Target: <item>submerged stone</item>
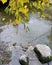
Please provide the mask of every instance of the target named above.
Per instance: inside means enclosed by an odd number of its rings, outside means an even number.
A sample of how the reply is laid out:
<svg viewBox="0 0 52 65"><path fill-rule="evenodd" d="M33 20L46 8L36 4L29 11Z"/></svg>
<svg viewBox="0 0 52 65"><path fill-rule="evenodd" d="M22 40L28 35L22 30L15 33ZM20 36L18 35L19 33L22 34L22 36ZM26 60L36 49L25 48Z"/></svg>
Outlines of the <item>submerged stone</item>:
<svg viewBox="0 0 52 65"><path fill-rule="evenodd" d="M28 56L24 54L24 55L21 56L19 60L20 64L23 65L29 65L29 60Z"/></svg>
<svg viewBox="0 0 52 65"><path fill-rule="evenodd" d="M35 46L34 51L37 55L37 56L40 61L40 62L44 63L48 62L52 60L51 50L47 45L39 44Z"/></svg>

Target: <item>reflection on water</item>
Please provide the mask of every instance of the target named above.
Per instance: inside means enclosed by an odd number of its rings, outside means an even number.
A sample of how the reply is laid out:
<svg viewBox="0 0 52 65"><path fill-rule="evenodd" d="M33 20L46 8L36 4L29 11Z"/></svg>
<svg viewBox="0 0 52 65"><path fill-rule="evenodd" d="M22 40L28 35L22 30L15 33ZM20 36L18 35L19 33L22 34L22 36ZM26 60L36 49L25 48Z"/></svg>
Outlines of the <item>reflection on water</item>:
<svg viewBox="0 0 52 65"><path fill-rule="evenodd" d="M52 49L52 26L51 29L50 33L48 37L49 43L49 45Z"/></svg>
<svg viewBox="0 0 52 65"><path fill-rule="evenodd" d="M3 26L12 22L15 18L13 15L10 15L5 12L1 7L0 10L0 26ZM2 19L5 18L4 20ZM2 22L1 23L1 21L2 21Z"/></svg>

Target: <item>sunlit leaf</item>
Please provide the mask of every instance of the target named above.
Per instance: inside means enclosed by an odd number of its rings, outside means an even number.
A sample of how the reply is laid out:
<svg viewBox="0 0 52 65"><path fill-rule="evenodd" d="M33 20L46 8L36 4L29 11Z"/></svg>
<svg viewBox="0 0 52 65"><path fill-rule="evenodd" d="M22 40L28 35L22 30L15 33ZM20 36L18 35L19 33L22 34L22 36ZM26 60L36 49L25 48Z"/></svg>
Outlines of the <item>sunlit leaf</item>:
<svg viewBox="0 0 52 65"><path fill-rule="evenodd" d="M5 21L5 18L2 18L2 21Z"/></svg>
<svg viewBox="0 0 52 65"><path fill-rule="evenodd" d="M1 0L3 4L7 2L7 0Z"/></svg>

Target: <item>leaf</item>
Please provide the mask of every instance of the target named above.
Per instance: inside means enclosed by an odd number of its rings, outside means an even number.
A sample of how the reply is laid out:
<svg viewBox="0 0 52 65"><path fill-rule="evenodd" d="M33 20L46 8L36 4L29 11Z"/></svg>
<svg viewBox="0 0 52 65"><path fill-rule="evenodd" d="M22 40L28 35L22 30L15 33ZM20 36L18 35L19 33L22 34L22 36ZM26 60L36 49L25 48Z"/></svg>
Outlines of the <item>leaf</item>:
<svg viewBox="0 0 52 65"><path fill-rule="evenodd" d="M3 4L7 2L7 0L1 0Z"/></svg>
<svg viewBox="0 0 52 65"><path fill-rule="evenodd" d="M49 7L49 4L50 4L50 0L9 0L9 5L6 8L5 10L6 13L14 15L15 19L13 22L14 23L14 25L20 24L20 22L24 21L24 23L27 23L29 21L29 14L32 14L33 13L34 14L34 12L36 12L37 11L38 14L43 14L42 12L44 12L46 7ZM2 1L3 4L6 3L8 0L0 0L0 1ZM45 16L44 15L41 16L43 19ZM38 11L40 11L39 13ZM37 11L37 10L39 10ZM4 19L3 20L4 20Z"/></svg>
<svg viewBox="0 0 52 65"><path fill-rule="evenodd" d="M29 8L21 7L23 8L19 8L19 12L22 12L23 14L27 14L29 10L27 9Z"/></svg>
<svg viewBox="0 0 52 65"><path fill-rule="evenodd" d="M6 14L7 13L9 13L9 8L7 6L5 9Z"/></svg>
<svg viewBox="0 0 52 65"><path fill-rule="evenodd" d="M25 24L26 23L28 23L29 19L28 17L24 17Z"/></svg>
<svg viewBox="0 0 52 65"><path fill-rule="evenodd" d="M42 13L41 18L45 18L45 15L43 14Z"/></svg>
<svg viewBox="0 0 52 65"><path fill-rule="evenodd" d="M2 18L2 21L5 21L5 18Z"/></svg>
<svg viewBox="0 0 52 65"><path fill-rule="evenodd" d="M40 14L40 12L37 13Z"/></svg>
<svg viewBox="0 0 52 65"><path fill-rule="evenodd" d="M14 19L16 20L12 23L15 25L19 24L21 22L17 19Z"/></svg>

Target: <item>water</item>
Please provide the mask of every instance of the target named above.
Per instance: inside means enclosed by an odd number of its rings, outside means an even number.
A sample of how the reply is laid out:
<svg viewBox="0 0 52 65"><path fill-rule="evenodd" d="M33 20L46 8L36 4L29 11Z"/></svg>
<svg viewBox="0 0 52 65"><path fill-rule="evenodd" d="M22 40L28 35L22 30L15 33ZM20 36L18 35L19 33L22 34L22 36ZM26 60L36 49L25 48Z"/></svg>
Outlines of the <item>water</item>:
<svg viewBox="0 0 52 65"><path fill-rule="evenodd" d="M52 49L52 34L51 29L52 25L50 25L50 21L49 21L42 19L38 18L38 16L36 15L31 15L30 18L29 23L25 25L29 27L30 31L27 32L26 29L25 30L23 24L18 25L20 26L15 26L15 28L12 24L6 25L1 25L0 28L0 39L1 43L4 42L4 44L9 46L9 49L12 53L11 62L7 65L20 65L19 61L19 57L23 54L25 53L26 54L30 55L28 56L32 58L30 61L29 65L33 65L31 64L36 65L42 65L42 64L41 64L33 51L29 50L29 52L27 49L26 53L22 50L22 45L24 48L30 45L35 46L36 44L40 44L38 43L49 45ZM15 42L17 47L18 46L17 48L14 48L13 45ZM50 65L52 65L52 62L50 62ZM44 64L43 65L47 65L48 64Z"/></svg>

